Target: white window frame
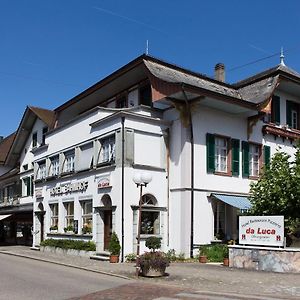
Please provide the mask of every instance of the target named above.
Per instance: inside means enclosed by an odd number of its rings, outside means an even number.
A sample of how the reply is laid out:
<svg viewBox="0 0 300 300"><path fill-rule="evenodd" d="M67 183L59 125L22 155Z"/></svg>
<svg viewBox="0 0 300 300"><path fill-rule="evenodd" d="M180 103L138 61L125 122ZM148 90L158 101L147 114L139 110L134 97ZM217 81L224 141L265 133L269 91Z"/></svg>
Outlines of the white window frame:
<svg viewBox="0 0 300 300"><path fill-rule="evenodd" d="M92 200L85 200L81 202L82 208L82 228L87 227L91 229L92 232L93 228L93 207ZM89 211L88 212L88 208L90 205L91 210Z"/></svg>
<svg viewBox="0 0 300 300"><path fill-rule="evenodd" d="M58 228L59 220L59 207L58 203L52 203L48 206L50 206L51 218L50 227L57 226Z"/></svg>
<svg viewBox="0 0 300 300"><path fill-rule="evenodd" d="M71 202L66 202L64 203L65 215L65 227L72 226L74 229L74 201L69 201Z"/></svg>
<svg viewBox="0 0 300 300"><path fill-rule="evenodd" d="M75 150L70 151L66 152L64 154L63 170L63 173L70 173L75 171Z"/></svg>
<svg viewBox="0 0 300 300"><path fill-rule="evenodd" d="M227 173L228 171L228 153L229 155L228 146L228 138L225 137L215 136L215 172Z"/></svg>
<svg viewBox="0 0 300 300"><path fill-rule="evenodd" d="M49 175L50 176L58 176L59 174L59 156L54 156L50 158Z"/></svg>
<svg viewBox="0 0 300 300"><path fill-rule="evenodd" d="M161 230L160 225L161 227L161 211L155 209L157 202L157 200L151 195L145 194L142 198L141 220L141 227L140 229L141 235L151 235L155 236L160 235ZM148 214L152 214L152 216L148 222L146 223L147 219L144 216Z"/></svg>
<svg viewBox="0 0 300 300"><path fill-rule="evenodd" d="M97 164L99 164L113 162L115 161L115 135L111 135L109 136L108 136L99 140L100 142L100 148L97 159Z"/></svg>
<svg viewBox="0 0 300 300"><path fill-rule="evenodd" d="M260 168L260 160L261 146L257 144L255 144L249 143L249 176L257 177L259 176Z"/></svg>
<svg viewBox="0 0 300 300"><path fill-rule="evenodd" d="M42 161L44 162L40 162L39 161L38 166L36 177L37 180L41 180L46 178L46 161Z"/></svg>

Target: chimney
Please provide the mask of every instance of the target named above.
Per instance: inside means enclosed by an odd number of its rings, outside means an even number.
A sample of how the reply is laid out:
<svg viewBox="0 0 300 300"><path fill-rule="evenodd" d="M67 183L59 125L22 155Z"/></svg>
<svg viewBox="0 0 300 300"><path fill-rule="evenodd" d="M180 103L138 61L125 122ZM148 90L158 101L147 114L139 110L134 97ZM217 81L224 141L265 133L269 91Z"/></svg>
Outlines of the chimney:
<svg viewBox="0 0 300 300"><path fill-rule="evenodd" d="M217 63L215 66L215 79L222 82L225 82L225 67L223 63Z"/></svg>

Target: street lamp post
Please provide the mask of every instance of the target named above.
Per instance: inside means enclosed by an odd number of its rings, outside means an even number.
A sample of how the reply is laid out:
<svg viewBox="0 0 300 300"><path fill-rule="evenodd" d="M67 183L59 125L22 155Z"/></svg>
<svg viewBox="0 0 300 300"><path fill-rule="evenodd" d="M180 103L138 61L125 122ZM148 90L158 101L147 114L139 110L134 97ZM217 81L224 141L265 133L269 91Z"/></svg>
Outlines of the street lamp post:
<svg viewBox="0 0 300 300"><path fill-rule="evenodd" d="M147 186L147 184L151 182L152 178L151 174L150 174L146 172L141 172L143 173L137 173L133 176L133 180L137 187L138 188L140 187L139 207L138 210L138 221L137 240L137 244L136 263L136 276L139 276L140 268L140 243L141 223L141 218L142 200L142 196L143 194L142 189Z"/></svg>

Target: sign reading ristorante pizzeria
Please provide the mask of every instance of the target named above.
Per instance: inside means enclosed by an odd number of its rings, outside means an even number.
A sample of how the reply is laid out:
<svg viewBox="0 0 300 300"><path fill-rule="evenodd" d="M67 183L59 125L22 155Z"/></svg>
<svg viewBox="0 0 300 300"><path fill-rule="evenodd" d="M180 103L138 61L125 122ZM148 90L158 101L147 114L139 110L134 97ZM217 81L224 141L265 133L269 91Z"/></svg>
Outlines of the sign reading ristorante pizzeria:
<svg viewBox="0 0 300 300"><path fill-rule="evenodd" d="M61 185L50 189L50 195L53 196L64 194L68 194L69 193L85 191L88 187L88 181L79 181L79 182L63 184Z"/></svg>
<svg viewBox="0 0 300 300"><path fill-rule="evenodd" d="M239 242L240 244L272 246L283 246L284 242L284 216L239 216Z"/></svg>

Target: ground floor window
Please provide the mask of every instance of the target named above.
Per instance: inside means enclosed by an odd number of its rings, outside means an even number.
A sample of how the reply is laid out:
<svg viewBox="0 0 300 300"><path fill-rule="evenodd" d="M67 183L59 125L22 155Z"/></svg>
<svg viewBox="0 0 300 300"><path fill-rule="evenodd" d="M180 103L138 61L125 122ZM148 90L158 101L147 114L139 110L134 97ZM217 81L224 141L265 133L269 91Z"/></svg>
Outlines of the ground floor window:
<svg viewBox="0 0 300 300"><path fill-rule="evenodd" d="M53 203L55 204L50 204L50 208L51 220L50 229L57 230L58 228L58 203Z"/></svg>
<svg viewBox="0 0 300 300"><path fill-rule="evenodd" d="M68 202L64 204L65 210L65 231L73 231L74 229L74 202Z"/></svg>
<svg viewBox="0 0 300 300"><path fill-rule="evenodd" d="M215 240L223 240L225 237L226 228L225 211L225 203L224 203L220 201L216 201L215 203L214 212L214 236Z"/></svg>
<svg viewBox="0 0 300 300"><path fill-rule="evenodd" d="M86 201L82 202L82 232L83 234L92 233L92 200L88 200L90 201Z"/></svg>
<svg viewBox="0 0 300 300"><path fill-rule="evenodd" d="M159 218L160 214L159 212L153 211L147 211L143 210L141 213L141 234L152 234L156 235L160 234Z"/></svg>

